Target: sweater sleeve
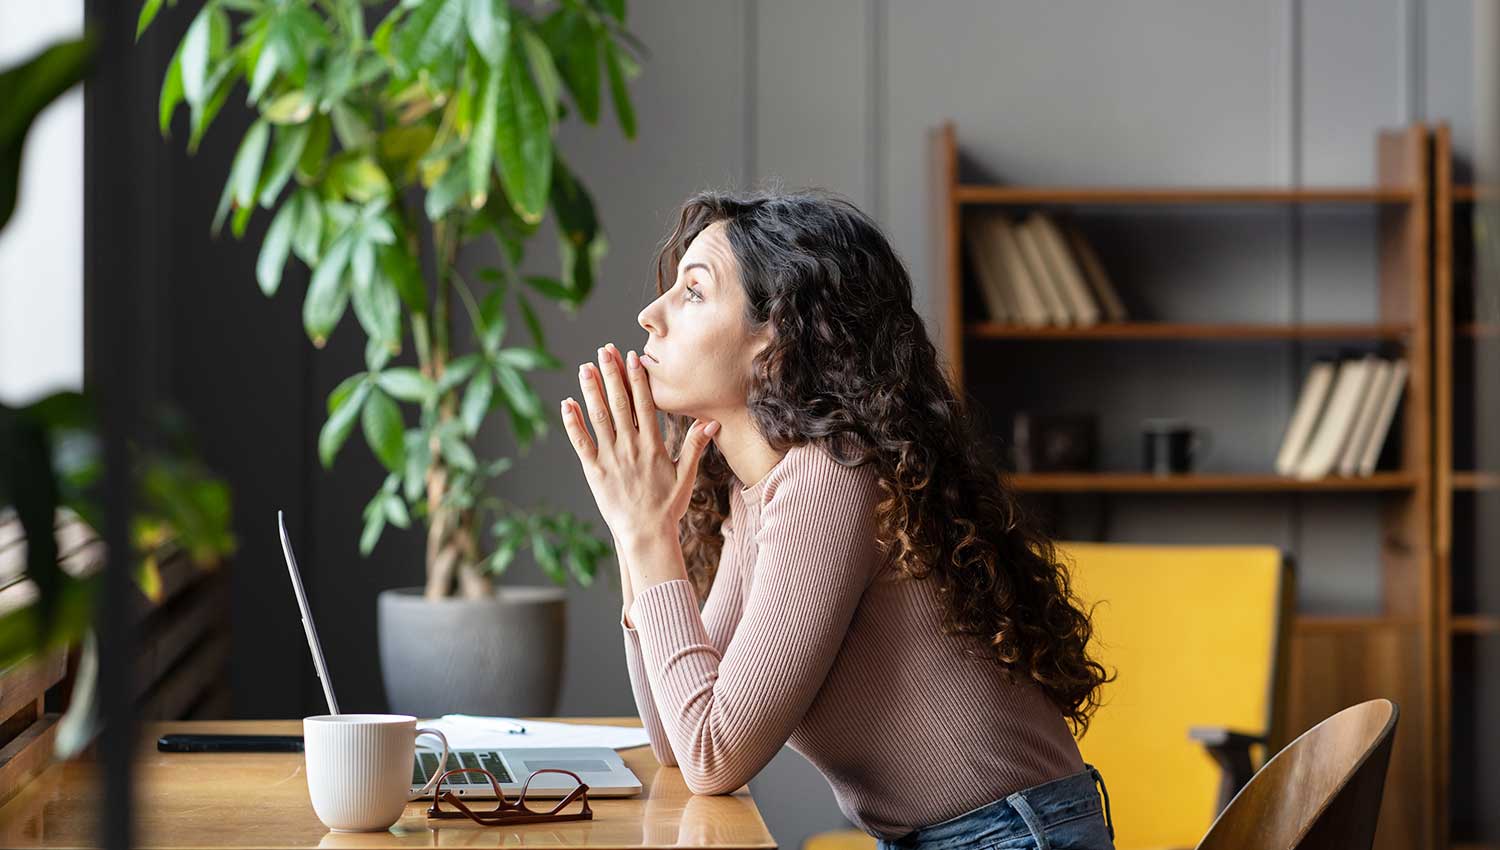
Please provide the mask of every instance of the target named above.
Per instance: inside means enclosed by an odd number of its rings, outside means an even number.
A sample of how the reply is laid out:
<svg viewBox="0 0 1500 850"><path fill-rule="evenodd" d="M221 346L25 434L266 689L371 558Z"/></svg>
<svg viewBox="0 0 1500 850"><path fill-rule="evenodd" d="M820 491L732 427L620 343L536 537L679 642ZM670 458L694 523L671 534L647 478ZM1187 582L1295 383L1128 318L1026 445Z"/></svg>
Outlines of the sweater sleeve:
<svg viewBox="0 0 1500 850"><path fill-rule="evenodd" d="M867 467L847 468L820 454L794 466L770 489L755 533L757 552L737 629L727 648L715 647L695 607L691 583L681 579L659 583L636 595L630 614L640 635L642 656L664 727L690 790L700 794L732 793L754 777L786 743L815 698L837 654L877 562L873 517L876 488Z"/></svg>
<svg viewBox="0 0 1500 850"><path fill-rule="evenodd" d="M722 529L724 541L719 564L701 615L710 638L710 644L721 652L727 647L740 615L741 605L740 581L735 554L736 543L731 522L726 521ZM622 607L621 618L627 669L635 702L656 759L662 765L675 767L678 763L668 736L663 727L647 674L641 648L639 631L626 624L628 611Z"/></svg>

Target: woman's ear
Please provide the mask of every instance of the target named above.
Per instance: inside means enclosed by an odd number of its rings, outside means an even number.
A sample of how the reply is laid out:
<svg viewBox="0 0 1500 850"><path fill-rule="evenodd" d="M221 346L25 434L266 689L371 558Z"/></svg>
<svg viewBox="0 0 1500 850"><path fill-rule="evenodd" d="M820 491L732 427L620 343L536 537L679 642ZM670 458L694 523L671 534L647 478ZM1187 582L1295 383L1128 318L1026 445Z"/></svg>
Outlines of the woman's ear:
<svg viewBox="0 0 1500 850"><path fill-rule="evenodd" d="M775 337L774 330L770 322L766 322L763 327L752 336L752 350L751 355L752 359L757 356L768 347L771 345Z"/></svg>

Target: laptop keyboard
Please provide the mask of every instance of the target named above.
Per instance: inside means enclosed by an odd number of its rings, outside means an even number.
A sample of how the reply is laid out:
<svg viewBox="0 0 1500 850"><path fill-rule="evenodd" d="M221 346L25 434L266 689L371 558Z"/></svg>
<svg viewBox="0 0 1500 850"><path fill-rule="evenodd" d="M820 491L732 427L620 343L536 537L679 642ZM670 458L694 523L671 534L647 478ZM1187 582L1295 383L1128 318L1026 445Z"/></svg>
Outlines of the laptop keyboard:
<svg viewBox="0 0 1500 850"><path fill-rule="evenodd" d="M497 752L464 750L450 753L446 767L451 770L460 767L485 769L491 772L501 784L509 784L515 781L507 771ZM438 772L438 754L423 750L418 752L413 770L412 781L413 785L424 785ZM487 786L490 780L481 773L462 773L450 776L444 782L445 786L472 785Z"/></svg>

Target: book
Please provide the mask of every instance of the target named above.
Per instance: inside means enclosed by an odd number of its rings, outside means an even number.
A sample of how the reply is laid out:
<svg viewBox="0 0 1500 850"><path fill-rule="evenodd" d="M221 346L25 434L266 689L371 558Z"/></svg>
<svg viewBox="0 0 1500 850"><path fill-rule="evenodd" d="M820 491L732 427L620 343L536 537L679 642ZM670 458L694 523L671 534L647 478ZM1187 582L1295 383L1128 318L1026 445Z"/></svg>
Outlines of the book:
<svg viewBox="0 0 1500 850"><path fill-rule="evenodd" d="M1362 476L1372 475L1392 424L1399 401L1405 389L1409 370L1409 365L1405 358L1397 358L1392 365L1391 373L1378 409L1374 425L1365 443L1362 455L1358 464L1357 473Z"/></svg>
<svg viewBox="0 0 1500 850"><path fill-rule="evenodd" d="M1376 418L1392 371L1392 361L1381 359L1374 364L1372 373L1357 411L1349 439L1346 443L1337 466L1338 473L1343 476L1350 476L1355 474L1366 443L1374 427Z"/></svg>
<svg viewBox="0 0 1500 850"><path fill-rule="evenodd" d="M1374 368L1375 355L1368 355L1360 358L1347 358L1340 363L1327 403L1314 432L1295 469L1296 478L1305 480L1322 478L1330 472L1338 461L1352 429L1353 421Z"/></svg>
<svg viewBox="0 0 1500 850"><path fill-rule="evenodd" d="M1321 358L1312 364L1304 380L1275 461L1275 471L1281 475L1292 475L1322 411L1337 368L1335 361L1331 358Z"/></svg>
<svg viewBox="0 0 1500 850"><path fill-rule="evenodd" d="M1023 324L1029 326L1044 326L1049 323L1050 315L1024 257L1012 225L1004 216L997 215L991 218L988 223L992 248L1000 258L999 267L1006 272L1004 280L1009 286L1005 289L1010 295L1011 312Z"/></svg>
<svg viewBox="0 0 1500 850"><path fill-rule="evenodd" d="M1092 246L1085 238L1077 226L1069 222L1066 226L1066 235L1070 246L1101 308L1104 320L1110 322L1127 322L1128 315L1124 305L1113 284Z"/></svg>
<svg viewBox="0 0 1500 850"><path fill-rule="evenodd" d="M996 272L997 292L1003 302L1012 323L1022 323L1023 313L1014 266L1021 264L1018 257L1014 263L1008 258L1011 251L1007 247L1013 241L1010 235L1012 225L1005 216L995 213L985 225L986 244L991 260L991 268Z"/></svg>
<svg viewBox="0 0 1500 850"><path fill-rule="evenodd" d="M1015 225L1013 232L1038 293L1044 305L1049 324L1065 326L1071 324L1074 318L1061 291L1061 284L1055 281L1042 254L1041 246L1035 235L1034 230L1023 222Z"/></svg>
<svg viewBox="0 0 1500 850"><path fill-rule="evenodd" d="M1014 320L1002 292L1004 271L996 267L999 259L991 247L987 219L994 214L976 213L965 218L963 226L964 235L976 282L985 305L989 319L996 322L1008 323Z"/></svg>
<svg viewBox="0 0 1500 850"><path fill-rule="evenodd" d="M1101 311L1093 296L1080 268L1065 242L1062 232L1049 215L1041 212L1033 212L1028 219L1027 223L1041 247L1043 256L1048 265L1052 280L1059 285L1067 306L1076 323L1082 326L1098 324Z"/></svg>

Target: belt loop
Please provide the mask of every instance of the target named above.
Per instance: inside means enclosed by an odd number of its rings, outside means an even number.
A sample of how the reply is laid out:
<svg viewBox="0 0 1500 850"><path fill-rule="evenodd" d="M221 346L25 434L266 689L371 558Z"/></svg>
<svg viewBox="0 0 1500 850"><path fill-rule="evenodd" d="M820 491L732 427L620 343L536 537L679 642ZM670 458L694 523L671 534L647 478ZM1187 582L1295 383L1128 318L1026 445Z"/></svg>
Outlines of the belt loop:
<svg viewBox="0 0 1500 850"><path fill-rule="evenodd" d="M1108 792L1101 774L1093 765L1085 763L1094 780L1102 793L1106 823L1111 840L1115 838Z"/></svg>
<svg viewBox="0 0 1500 850"><path fill-rule="evenodd" d="M1038 850L1051 850L1049 842L1044 833L1038 817L1021 792L1018 791L1008 796L1006 800L1026 824L1037 844Z"/></svg>

